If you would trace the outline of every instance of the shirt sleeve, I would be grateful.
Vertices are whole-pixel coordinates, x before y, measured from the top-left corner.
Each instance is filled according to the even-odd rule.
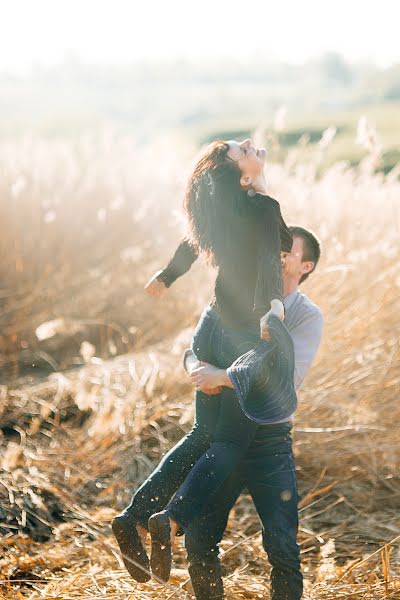
[[[283,218],[281,213],[279,204],[278,203],[279,219],[280,230],[281,250],[283,252],[291,252],[292,247],[293,243],[293,236],[291,232],[285,222]]]
[[[173,256],[168,263],[157,276],[157,280],[163,281],[166,287],[169,288],[176,279],[187,272],[198,257],[198,252],[194,246],[189,241],[187,237],[184,237],[177,248]]]
[[[257,278],[255,290],[253,310],[267,312],[270,308],[271,300],[276,299],[283,301],[282,267],[281,260],[281,235],[286,236],[286,240],[285,245],[288,246],[288,235],[291,236],[290,232],[287,228],[282,218],[280,211],[279,203],[275,200],[267,196],[261,197],[262,207],[262,211],[260,214],[261,226],[259,230],[257,266]],[[259,194],[256,196],[263,196]]]
[[[323,328],[323,316],[319,309],[316,308],[315,311],[311,311],[306,314],[299,324],[289,330],[293,340],[295,357],[295,363],[294,382],[296,390],[300,387],[314,359],[320,344],[322,338]]]

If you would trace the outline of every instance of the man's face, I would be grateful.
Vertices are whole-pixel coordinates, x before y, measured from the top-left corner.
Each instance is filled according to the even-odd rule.
[[[311,261],[303,261],[303,254],[304,250],[303,245],[303,239],[294,235],[292,249],[290,253],[286,252],[281,253],[284,259],[282,267],[282,273],[284,277],[293,279],[295,278],[300,280],[301,276],[305,273],[309,272],[312,268],[314,263]]]

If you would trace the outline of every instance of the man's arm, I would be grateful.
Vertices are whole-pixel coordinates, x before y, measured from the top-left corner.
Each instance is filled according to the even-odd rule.
[[[168,289],[176,279],[187,272],[198,257],[198,250],[191,244],[186,236],[180,243],[173,256],[164,269],[159,273],[157,275],[156,279],[163,282]]]
[[[321,311],[315,306],[315,310],[307,313],[298,325],[290,329],[290,333],[292,337],[294,345],[295,363],[294,382],[296,390],[300,387],[315,357],[321,341],[323,329],[323,317]]]
[[[316,354],[321,341],[323,328],[323,318],[322,314],[316,306],[314,311],[309,311],[298,325],[290,330],[294,345],[295,360],[294,383],[296,390],[300,387],[309,369]],[[205,391],[206,388],[216,388],[222,386],[234,388],[234,387],[227,374],[227,371],[204,362],[197,365],[192,373],[189,372],[192,383]]]

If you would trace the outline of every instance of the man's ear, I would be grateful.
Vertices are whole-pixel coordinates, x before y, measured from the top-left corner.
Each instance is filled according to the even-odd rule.
[[[251,177],[251,176],[242,174],[240,179],[240,183],[241,187],[246,189],[248,188],[252,185],[253,181]]]
[[[306,274],[312,271],[314,267],[314,262],[312,261],[304,261],[301,266],[301,270],[303,274]]]

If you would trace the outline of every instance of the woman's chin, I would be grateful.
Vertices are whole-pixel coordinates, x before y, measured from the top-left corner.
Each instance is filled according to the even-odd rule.
[[[264,164],[265,162],[267,153],[265,149],[264,148],[260,148],[258,151],[258,157]]]

